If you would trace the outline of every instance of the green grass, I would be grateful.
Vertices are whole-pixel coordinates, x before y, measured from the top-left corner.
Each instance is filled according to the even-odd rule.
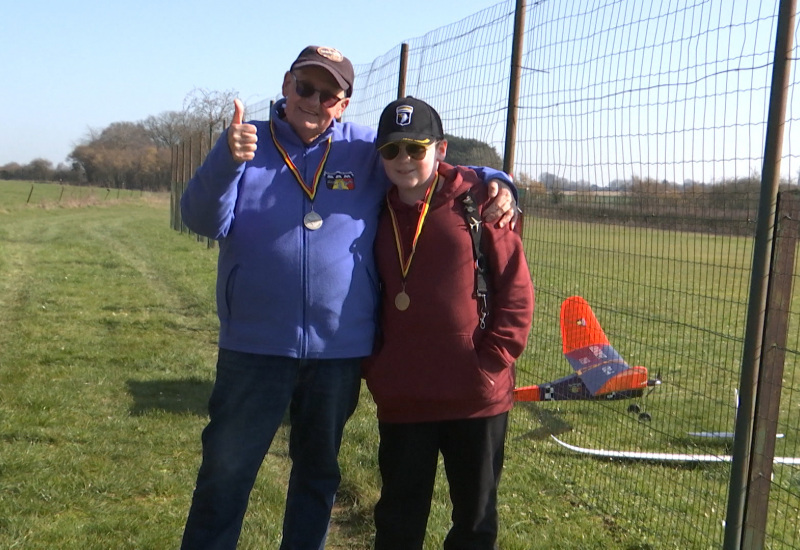
[[[165,195],[131,193],[118,199],[58,185],[36,184],[29,202],[30,183],[0,182],[0,548],[48,549],[165,549],[178,547],[200,457],[200,433],[206,422],[206,402],[213,382],[217,324],[214,308],[215,251],[169,228],[169,198]],[[513,411],[500,497],[501,546],[504,550],[720,548],[730,468],[725,464],[688,467],[599,460],[574,455],[537,436],[545,425],[570,425],[572,430],[561,437],[577,445],[615,448],[728,453],[728,447],[690,440],[687,430],[733,429],[733,388],[737,386],[751,250],[749,240],[534,219],[526,221],[526,249],[537,289],[534,330],[518,371],[519,385],[543,382],[569,373],[561,354],[557,312],[564,297],[578,293],[588,298],[615,347],[631,362],[661,372],[665,384],[646,401],[654,421],[644,425],[625,412],[626,402],[581,402],[518,407]],[[376,460],[377,438],[374,405],[365,389],[358,412],[348,425],[341,458],[343,479],[327,548],[368,549],[372,538],[372,509],[380,491]],[[285,429],[270,450],[252,495],[239,548],[277,548],[288,465]],[[800,477],[794,469],[777,468],[770,513],[770,548],[797,548]],[[782,398],[779,454],[798,456],[799,397],[786,389]],[[445,478],[440,471],[425,549],[441,548],[450,515]],[[796,388],[797,361],[789,353],[785,387]]]
[[[50,183],[14,181],[0,180],[0,196],[3,200],[0,204],[0,212],[7,212],[33,206],[45,208],[86,206],[145,197],[153,194],[136,190],[103,188],[84,186],[65,185]]]

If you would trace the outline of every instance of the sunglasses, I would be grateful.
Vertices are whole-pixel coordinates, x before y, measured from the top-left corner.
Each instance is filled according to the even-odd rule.
[[[427,153],[428,147],[424,145],[404,143],[402,145],[405,149],[407,155],[412,159],[418,161],[424,159]],[[391,160],[397,157],[401,148],[401,144],[395,143],[389,143],[379,149],[381,156],[386,160]]]
[[[292,73],[295,80],[295,91],[297,95],[303,98],[311,98],[315,93],[319,93],[319,102],[322,107],[326,108],[330,108],[336,105],[337,103],[345,98],[326,90],[321,90],[316,88],[307,82],[300,80]]]

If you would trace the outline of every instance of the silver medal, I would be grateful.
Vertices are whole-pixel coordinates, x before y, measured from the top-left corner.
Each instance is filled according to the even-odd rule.
[[[317,213],[315,211],[311,211],[304,216],[303,221],[304,226],[308,229],[314,231],[319,229],[323,225],[323,221],[321,216]]]

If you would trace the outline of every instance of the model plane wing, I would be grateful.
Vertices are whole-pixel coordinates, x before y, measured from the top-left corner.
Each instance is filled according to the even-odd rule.
[[[598,457],[632,460],[658,461],[671,462],[732,462],[732,456],[728,455],[704,454],[671,453],[609,450],[580,447],[568,444],[551,434],[551,438],[561,446],[575,452]],[[773,462],[777,464],[800,465],[800,457],[774,457]]]

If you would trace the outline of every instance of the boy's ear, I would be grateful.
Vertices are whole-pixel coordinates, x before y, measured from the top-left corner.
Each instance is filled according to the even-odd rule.
[[[446,156],[447,146],[448,144],[446,138],[437,143],[436,148],[436,161],[443,161]]]

